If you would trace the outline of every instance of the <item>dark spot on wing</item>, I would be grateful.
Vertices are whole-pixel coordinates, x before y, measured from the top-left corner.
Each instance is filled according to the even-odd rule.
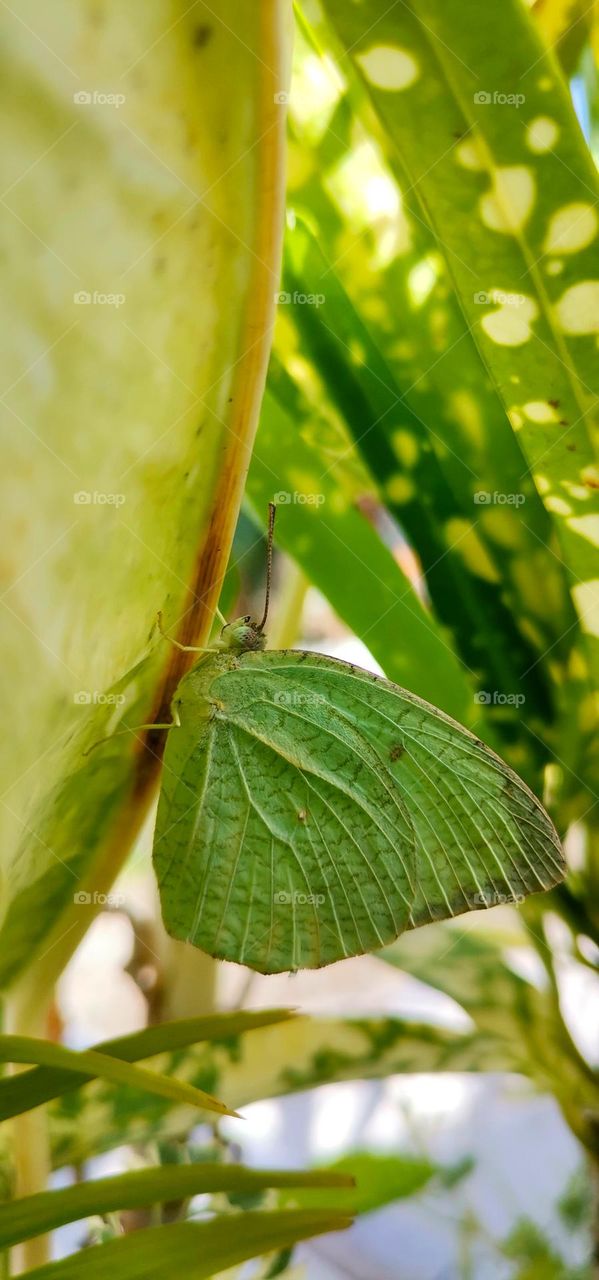
[[[398,743],[393,745],[390,751],[389,756],[390,760],[394,762],[401,758],[405,752],[405,748],[402,744]]]

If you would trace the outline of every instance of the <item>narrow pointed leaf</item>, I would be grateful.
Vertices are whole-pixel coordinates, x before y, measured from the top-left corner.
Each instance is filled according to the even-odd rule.
[[[114,1083],[142,1089],[173,1101],[224,1114],[232,1114],[225,1104],[182,1080],[133,1066],[109,1055],[92,1050],[74,1052],[61,1046],[44,1040],[14,1035],[0,1036],[0,1062],[11,1063],[31,1063],[64,1069],[80,1075],[83,1071],[91,1077],[98,1077]]]
[[[184,1223],[138,1231],[103,1245],[86,1250],[84,1266],[85,1280],[105,1280],[108,1274],[112,1280],[164,1280],[165,1275],[174,1276],[185,1275],[186,1280],[203,1280],[248,1258],[292,1245],[297,1241],[319,1234],[344,1229],[352,1220],[341,1212],[308,1210],[265,1213],[245,1213],[232,1220],[229,1215],[208,1223]],[[81,1254],[26,1272],[27,1280],[81,1280],[82,1268]]]
[[[302,1172],[265,1170],[255,1171],[240,1165],[205,1163],[189,1165],[171,1165],[134,1171],[35,1195],[0,1206],[0,1248],[5,1248],[29,1238],[52,1230],[63,1224],[90,1216],[151,1205],[161,1201],[182,1199],[201,1194],[219,1192],[249,1192],[272,1188],[309,1188],[314,1193],[321,1189],[337,1189],[351,1188],[354,1181],[348,1168]],[[308,1202],[305,1207],[318,1207],[318,1198]],[[348,1211],[353,1211],[348,1202]]]
[[[127,1062],[135,1062],[161,1054],[171,1054],[176,1050],[203,1042],[236,1044],[239,1037],[250,1030],[287,1020],[292,1015],[283,1009],[226,1013],[194,1019],[179,1020],[147,1028],[137,1033],[99,1043],[93,1048],[96,1052]],[[61,1095],[77,1089],[89,1082],[93,1075],[56,1066],[39,1066],[27,1072],[0,1079],[0,1121],[22,1113]]]

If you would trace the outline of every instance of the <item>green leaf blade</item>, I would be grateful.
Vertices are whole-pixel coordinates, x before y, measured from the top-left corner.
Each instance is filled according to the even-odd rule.
[[[223,1270],[256,1255],[284,1247],[311,1236],[347,1228],[352,1219],[341,1212],[321,1210],[263,1213],[246,1213],[236,1216],[234,1230],[230,1216],[202,1224],[185,1223],[141,1230],[103,1245],[86,1250],[84,1267],[86,1280],[106,1280],[107,1273],[115,1280],[164,1280],[165,1275],[185,1275],[188,1280],[207,1280],[216,1271]],[[82,1263],[80,1254],[24,1273],[30,1280],[81,1280]]]
[[[87,1076],[103,1078],[113,1083],[139,1088],[176,1102],[183,1103],[223,1115],[234,1114],[222,1102],[201,1090],[195,1088],[182,1081],[137,1067],[93,1050],[72,1051],[61,1046],[41,1039],[14,1035],[2,1035],[0,1039],[0,1061],[8,1063],[28,1063],[61,1068],[79,1076],[84,1070]]]
[[[241,1165],[206,1163],[180,1166],[172,1165],[133,1171],[27,1197],[0,1206],[0,1247],[5,1248],[68,1223],[92,1216],[120,1210],[139,1208],[168,1200],[185,1199],[200,1194],[222,1192],[250,1192],[272,1188],[309,1188],[314,1195],[319,1189],[346,1189],[353,1185],[352,1174],[344,1169],[316,1170],[311,1172],[267,1170],[254,1171]],[[303,1207],[319,1206],[317,1198]]]

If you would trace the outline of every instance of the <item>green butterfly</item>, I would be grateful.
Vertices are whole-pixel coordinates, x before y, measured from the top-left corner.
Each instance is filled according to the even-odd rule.
[[[439,710],[387,680],[342,661],[303,650],[265,651],[275,507],[270,507],[266,606],[261,623],[246,616],[224,626],[215,649],[206,651],[178,685],[172,704],[173,728],[168,739],[154,841],[153,856],[166,930],[217,958],[238,962],[264,973],[318,967],[380,948],[396,939],[404,930],[550,888],[566,871],[558,837],[543,807],[517,775],[478,739]]]

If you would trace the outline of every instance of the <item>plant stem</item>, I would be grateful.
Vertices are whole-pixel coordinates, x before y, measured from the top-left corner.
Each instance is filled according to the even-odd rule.
[[[21,1197],[37,1193],[46,1189],[51,1168],[50,1151],[46,1109],[39,1107],[13,1118],[11,1131],[14,1144],[15,1197]],[[47,1004],[42,992],[36,1011],[26,1013],[17,996],[13,1001],[7,1000],[6,1017],[6,1031],[21,1035],[40,1037],[44,1035],[46,1028]],[[49,1259],[50,1236],[42,1235],[21,1243],[12,1252],[13,1269],[17,1271],[28,1270],[46,1263]],[[6,1275],[10,1274],[8,1256],[6,1256]],[[29,1070],[26,1066],[14,1070]]]

